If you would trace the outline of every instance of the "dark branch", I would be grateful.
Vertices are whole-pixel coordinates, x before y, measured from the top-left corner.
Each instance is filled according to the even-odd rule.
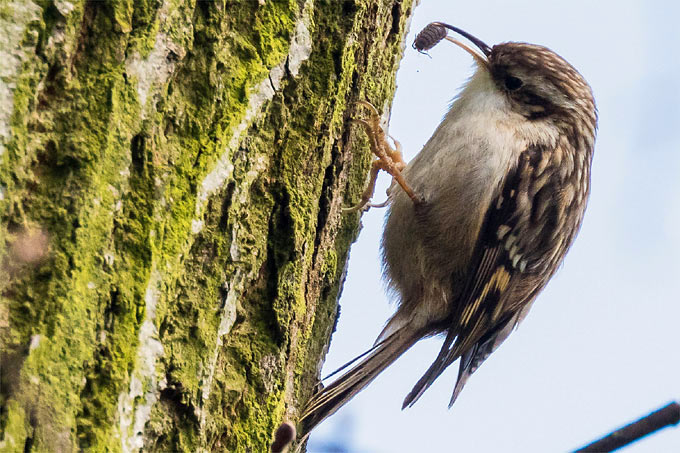
[[[673,402],[666,406],[636,421],[613,432],[600,439],[593,442],[575,451],[574,453],[599,452],[611,452],[640,439],[645,436],[668,426],[677,425],[680,421],[680,404]]]

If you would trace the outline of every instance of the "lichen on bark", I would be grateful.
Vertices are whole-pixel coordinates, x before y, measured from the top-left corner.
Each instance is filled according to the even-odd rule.
[[[0,162],[0,451],[137,451],[265,451],[277,424],[285,418],[295,421],[298,406],[312,391],[334,322],[349,247],[358,232],[358,216],[341,216],[340,207],[357,200],[371,159],[364,140],[350,128],[354,102],[363,98],[388,111],[412,2],[405,0],[328,1],[294,0],[187,2],[172,0],[78,2],[40,0],[0,5],[0,21],[13,22],[18,41],[0,41],[0,51],[12,55],[10,71],[0,74],[10,96],[0,97],[10,107]],[[37,231],[48,239],[42,260],[19,264],[15,250],[22,236]]]

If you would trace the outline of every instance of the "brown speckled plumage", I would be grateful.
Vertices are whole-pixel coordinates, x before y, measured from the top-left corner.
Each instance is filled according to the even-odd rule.
[[[474,43],[482,53],[474,55],[480,67],[453,104],[448,114],[420,153],[407,166],[402,176],[423,201],[415,204],[396,184],[391,188],[390,207],[383,238],[385,274],[399,304],[373,349],[356,365],[311,399],[303,414],[303,431],[307,431],[340,407],[418,340],[438,333],[446,336],[439,355],[404,400],[404,406],[412,406],[446,367],[461,358],[458,380],[449,404],[456,399],[470,375],[503,342],[528,311],[532,303],[556,271],[580,228],[589,192],[590,170],[598,118],[590,86],[570,64],[546,47],[522,43],[503,43],[490,48],[477,39]]]

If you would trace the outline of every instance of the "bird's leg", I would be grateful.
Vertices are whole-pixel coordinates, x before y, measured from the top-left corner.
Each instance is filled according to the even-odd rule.
[[[388,136],[393,142],[396,148],[392,149],[387,142],[385,144],[387,148],[388,153],[390,157],[395,163],[395,164],[399,166],[400,171],[406,167],[406,164],[403,159],[403,148],[400,142],[392,136],[388,134]]]
[[[372,205],[370,201],[374,193],[378,174],[382,168],[380,160],[374,160],[371,166],[370,176],[368,185],[364,191],[361,196],[360,202],[354,206],[347,208],[343,208],[343,211],[347,213],[349,212],[362,211],[364,208],[378,206],[376,205]]]
[[[385,203],[378,205],[371,205],[370,200],[374,193],[377,176],[380,170],[383,170],[390,174],[397,183],[411,199],[415,205],[422,202],[422,198],[416,194],[406,182],[401,173],[406,166],[402,156],[402,145],[390,135],[395,144],[395,148],[392,148],[388,142],[386,134],[380,126],[380,117],[377,110],[373,105],[365,101],[358,101],[357,103],[366,107],[371,111],[370,115],[368,119],[356,119],[352,121],[363,126],[369,139],[371,150],[378,159],[373,162],[371,169],[369,184],[366,189],[362,194],[360,203],[350,208],[345,209],[345,213],[364,209],[366,206],[383,207]]]

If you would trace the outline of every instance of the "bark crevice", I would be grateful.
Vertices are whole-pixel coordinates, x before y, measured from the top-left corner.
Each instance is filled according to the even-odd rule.
[[[170,0],[108,3],[34,2],[23,0],[13,4],[18,48],[0,50],[12,55],[10,95],[0,97],[7,118],[0,115],[0,348],[0,452],[33,449],[136,451],[265,451],[281,419],[295,420],[299,404],[312,392],[334,323],[349,247],[358,232],[358,216],[343,216],[340,208],[360,194],[371,159],[365,141],[349,130],[353,102],[364,98],[383,108],[390,103],[411,2],[337,2],[295,1],[183,3]],[[22,237],[45,238],[39,259],[17,266],[11,263]]]

